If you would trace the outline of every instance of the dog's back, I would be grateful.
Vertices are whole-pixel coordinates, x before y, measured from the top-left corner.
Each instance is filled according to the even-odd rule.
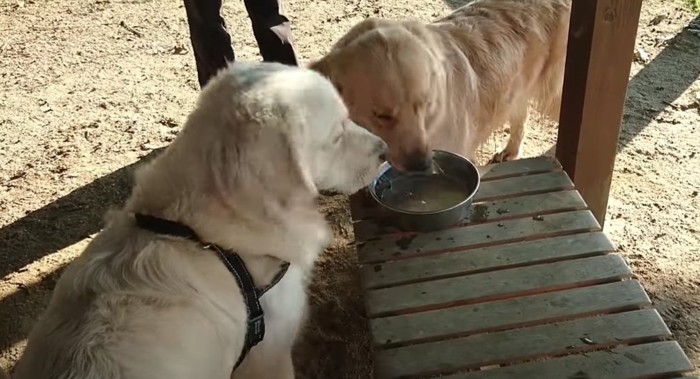
[[[566,52],[571,0],[476,0],[456,10],[451,14],[432,23],[451,35],[468,58],[479,78],[481,88],[485,88],[496,96],[496,92],[500,92],[513,84],[515,75],[523,79],[522,88],[514,88],[515,91],[524,90],[535,104],[538,110],[556,120],[558,116]]]
[[[200,373],[205,377],[217,367],[201,367],[200,360],[191,359],[186,366],[187,358],[210,354],[214,356],[222,351],[220,343],[238,330],[206,300],[212,296],[204,282],[196,280],[197,275],[187,275],[188,271],[203,265],[209,267],[209,276],[234,280],[213,254],[197,254],[197,248],[168,241],[157,241],[127,225],[127,217],[120,212],[114,225],[110,225],[92,241],[84,253],[66,268],[55,288],[48,309],[36,324],[29,336],[27,346],[14,371],[13,379],[61,379],[146,378],[153,377],[184,378]],[[217,333],[224,333],[225,337],[216,338]],[[238,293],[232,291],[231,297],[239,297]],[[235,357],[234,348],[228,356]],[[227,289],[236,287],[234,282]]]
[[[27,346],[22,357],[15,367],[14,378],[78,378],[119,377],[119,367],[106,353],[104,341],[113,335],[113,331],[102,328],[91,328],[98,324],[99,312],[95,312],[96,308],[95,304],[97,297],[101,296],[101,283],[96,283],[92,289],[78,283],[83,281],[80,277],[94,276],[86,273],[89,268],[87,264],[97,243],[93,242],[83,254],[64,271],[55,288],[47,311],[38,321],[29,336]],[[109,278],[103,272],[93,277]],[[103,237],[97,236],[98,241]]]

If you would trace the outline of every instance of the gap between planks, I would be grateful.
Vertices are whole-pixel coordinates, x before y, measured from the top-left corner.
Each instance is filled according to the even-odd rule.
[[[539,194],[574,189],[574,185],[564,171],[553,172],[509,178],[483,182],[474,196],[472,201],[477,203],[482,202],[521,196]],[[374,218],[383,216],[383,210],[369,194],[367,190],[363,190],[351,198],[351,208],[352,218],[356,221]]]
[[[649,309],[635,311],[543,325],[507,331],[483,334],[460,339],[435,342],[377,351],[376,356],[376,372],[380,379],[410,378],[453,373],[460,370],[478,368],[491,365],[511,364],[539,358],[552,357],[591,351],[623,345],[658,341],[671,336],[670,332],[656,310]]]
[[[696,377],[682,377],[676,375],[693,370],[693,366],[677,342],[672,340],[631,346],[623,346],[612,349],[531,362],[479,371],[461,373],[442,377],[441,379],[542,379],[548,378],[555,379],[565,378],[570,379],[613,379],[666,378],[672,377],[676,379],[700,379]]]
[[[460,223],[449,229],[472,225],[521,218],[586,209],[586,205],[578,192],[574,190],[566,190],[539,194],[521,196],[505,199],[475,203],[471,205],[466,218]],[[364,241],[381,236],[406,233],[391,225],[387,220],[380,217],[373,219],[365,219],[353,223],[354,234],[357,241]]]
[[[554,157],[536,157],[534,158],[529,158],[477,167],[479,171],[481,182],[486,183],[493,180],[510,178],[547,173],[550,172],[562,171],[562,167]],[[355,219],[359,217],[360,210],[367,204],[372,204],[374,203],[366,188],[350,197],[350,202],[351,210]]]
[[[490,164],[477,167],[482,181],[487,181],[512,177],[522,176],[562,170],[562,166],[555,157],[547,156],[525,158],[506,162]]]
[[[368,291],[364,292],[368,317],[373,318],[412,313],[489,301],[511,298],[572,288],[612,282],[630,278],[631,274],[630,269],[621,257],[615,254],[606,255],[567,261],[482,273],[461,277],[451,278]]]
[[[405,259],[417,256],[497,245],[508,243],[533,240],[551,237],[595,231],[600,231],[599,225],[593,216],[589,211],[573,211],[536,217],[521,218],[494,223],[472,225],[442,231],[426,233],[415,233],[397,236],[387,236],[368,240],[357,244],[358,256],[360,263],[381,263],[387,261]]]
[[[377,348],[382,349],[441,340],[466,337],[471,335],[501,331],[604,314],[616,313],[640,309],[651,306],[651,301],[638,281],[630,280],[529,296],[405,315],[374,319],[370,320],[373,343]]]
[[[614,246],[603,232],[593,232],[529,241],[450,252],[376,264],[362,264],[360,268],[363,288],[368,289],[376,289],[431,280],[467,275],[546,263],[551,263],[605,254],[614,251]]]
[[[571,181],[566,174],[562,171],[562,167],[556,159],[552,157],[536,157],[478,167],[482,184],[481,188],[482,190],[485,184],[487,188],[490,181],[502,179],[509,179],[532,175],[536,175],[550,173],[560,173],[555,175],[561,179],[561,173],[566,179],[562,181],[567,187]],[[350,206],[353,219],[358,220],[369,216],[362,213],[368,209],[377,206],[366,187],[350,197]],[[479,192],[475,200],[478,201]]]

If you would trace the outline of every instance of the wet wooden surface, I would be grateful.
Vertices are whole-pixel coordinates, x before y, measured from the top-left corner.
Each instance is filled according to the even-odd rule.
[[[381,379],[437,377],[455,379],[488,378],[538,378],[591,379],[679,377],[693,368],[652,305],[647,295],[622,258],[614,252],[614,247],[556,160],[543,157],[481,167],[482,183],[468,217],[460,225],[443,231],[426,233],[404,233],[384,221],[380,210],[364,192],[354,196],[351,201],[365,301],[375,350],[375,377]]]

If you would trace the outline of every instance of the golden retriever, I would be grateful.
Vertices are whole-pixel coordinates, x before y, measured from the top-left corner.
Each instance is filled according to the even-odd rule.
[[[370,18],[356,25],[334,45],[328,54],[309,66],[330,78],[341,94],[354,121],[384,139],[389,145],[389,161],[399,169],[421,169],[426,167],[431,149],[448,150],[474,160],[476,150],[495,130],[510,122],[510,137],[506,147],[492,158],[495,162],[519,158],[530,101],[534,102],[539,111],[557,120],[563,79],[571,0],[476,0],[456,10],[448,16],[428,24],[411,20],[404,21]]]
[[[351,193],[363,187],[376,175],[387,145],[379,138],[350,121],[346,107],[330,82],[314,71],[271,63],[236,63],[216,76],[202,93],[182,132],[163,154],[137,172],[134,191],[124,208],[109,215],[106,227],[63,274],[54,291],[48,308],[30,334],[25,352],[14,369],[13,379],[218,379],[239,378],[286,379],[295,377],[290,352],[306,306],[306,284],[316,259],[332,237],[328,224],[315,205],[319,189]],[[257,286],[269,285],[285,261],[290,263],[286,275],[260,298],[267,330],[263,341],[252,349],[238,368],[234,369],[246,335],[247,310],[238,283],[216,254],[189,240],[161,235],[137,227],[134,214],[144,214],[182,223],[195,231],[201,240],[238,252]]]

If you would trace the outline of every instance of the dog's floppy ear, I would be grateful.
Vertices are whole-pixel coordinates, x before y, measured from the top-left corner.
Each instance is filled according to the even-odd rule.
[[[212,146],[206,150],[205,160],[210,168],[213,181],[213,186],[219,198],[225,198],[231,195],[258,191],[264,187],[266,197],[274,197],[285,203],[291,197],[314,195],[318,192],[310,169],[304,158],[302,146],[294,142],[304,139],[289,134],[294,133],[304,133],[302,125],[292,127],[284,123],[304,122],[292,114],[283,112],[279,109],[268,113],[261,112],[256,120],[241,120],[237,125],[224,128],[225,132],[216,139],[210,142]],[[267,117],[274,113],[275,117]]]
[[[311,170],[308,166],[308,161],[302,148],[302,147],[294,143],[295,139],[285,135],[283,138],[286,148],[287,161],[290,166],[289,173],[294,177],[292,181],[299,181],[299,184],[308,190],[317,195],[318,191]]]
[[[331,51],[345,47],[366,33],[372,30],[378,29],[385,26],[389,26],[393,24],[393,21],[389,20],[372,17],[368,17],[354,26],[335,43]]]
[[[263,122],[266,126],[258,130],[259,136],[258,150],[264,154],[256,159],[269,160],[267,168],[272,170],[273,179],[279,179],[283,175],[285,181],[295,188],[287,188],[291,192],[286,195],[292,196],[299,193],[299,188],[317,195],[317,190],[311,169],[308,165],[311,161],[305,146],[310,139],[308,136],[309,130],[304,116],[300,109],[292,107],[286,104],[278,104],[272,113],[276,116],[267,119]]]
[[[308,64],[307,68],[311,69],[330,79],[332,75],[331,71],[332,69],[330,61],[333,58],[329,55]]]
[[[337,66],[343,60],[337,59],[336,53],[332,53],[316,61],[311,63],[306,67],[317,72],[327,78],[341,95],[343,94],[343,89],[340,83],[342,77],[336,75],[337,70],[342,70],[342,68]]]
[[[379,29],[385,26],[389,26],[393,25],[393,21],[379,18],[370,17],[363,20],[354,26],[334,44],[329,53],[322,58],[314,62],[310,63],[307,67],[320,73],[329,78],[334,76],[333,68],[343,61],[342,56],[346,47],[370,31]]]

